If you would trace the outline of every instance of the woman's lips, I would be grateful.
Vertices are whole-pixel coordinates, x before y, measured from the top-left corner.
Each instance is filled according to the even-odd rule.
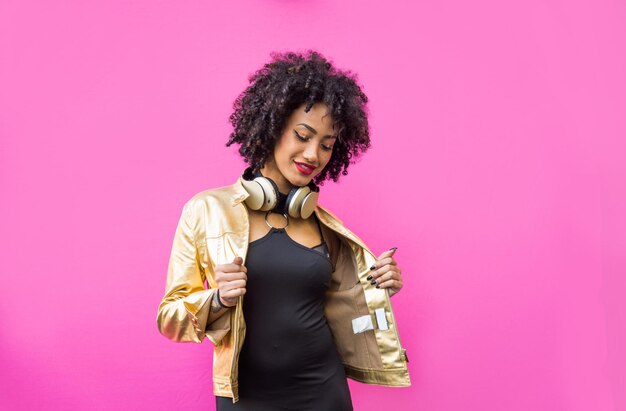
[[[294,162],[297,169],[302,173],[306,175],[308,175],[312,174],[315,169],[315,167],[312,167],[302,163]]]

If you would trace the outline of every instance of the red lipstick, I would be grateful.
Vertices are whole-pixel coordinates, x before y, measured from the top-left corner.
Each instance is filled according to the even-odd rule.
[[[296,162],[294,161],[296,168],[302,173],[306,175],[308,175],[312,174],[315,169],[315,167],[307,165],[308,164]]]

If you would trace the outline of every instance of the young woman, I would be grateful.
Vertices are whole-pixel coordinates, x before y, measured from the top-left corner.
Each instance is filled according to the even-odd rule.
[[[393,257],[395,246],[376,258],[361,239],[344,226],[340,219],[316,202],[320,184],[347,174],[348,165],[370,145],[366,108],[367,98],[351,73],[338,70],[318,52],[303,53],[274,53],[271,61],[250,77],[250,86],[236,99],[230,120],[235,128],[226,145],[240,144],[239,152],[249,166],[234,184],[199,192],[185,203],[174,237],[165,295],[158,309],[157,324],[161,333],[172,340],[201,342],[206,336],[214,343],[213,378],[217,410],[352,410],[352,403],[346,377],[370,384],[393,386],[410,386],[406,352],[399,339],[389,297],[400,291],[403,285],[401,271]]]

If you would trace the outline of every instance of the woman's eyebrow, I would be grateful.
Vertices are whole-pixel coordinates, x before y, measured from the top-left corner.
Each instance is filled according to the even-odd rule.
[[[312,127],[307,124],[303,123],[299,123],[296,125],[301,125],[305,127],[314,134],[317,134],[317,131]],[[330,138],[334,139],[338,138],[336,136],[328,135],[323,138]]]

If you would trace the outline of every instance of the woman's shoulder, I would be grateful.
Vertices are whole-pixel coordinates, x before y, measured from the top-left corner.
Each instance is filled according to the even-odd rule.
[[[321,215],[322,218],[329,218],[338,222],[343,225],[343,222],[336,214],[332,212],[327,208],[318,203],[317,206],[318,211]]]
[[[186,200],[183,206],[184,209],[195,210],[210,208],[221,207],[232,206],[233,202],[241,195],[235,184],[231,184],[222,186],[204,189],[193,194]]]
[[[191,196],[188,200],[188,202],[200,201],[213,200],[229,200],[231,201],[237,197],[241,194],[241,190],[238,190],[237,184],[230,184],[217,187],[207,188],[197,192]]]

